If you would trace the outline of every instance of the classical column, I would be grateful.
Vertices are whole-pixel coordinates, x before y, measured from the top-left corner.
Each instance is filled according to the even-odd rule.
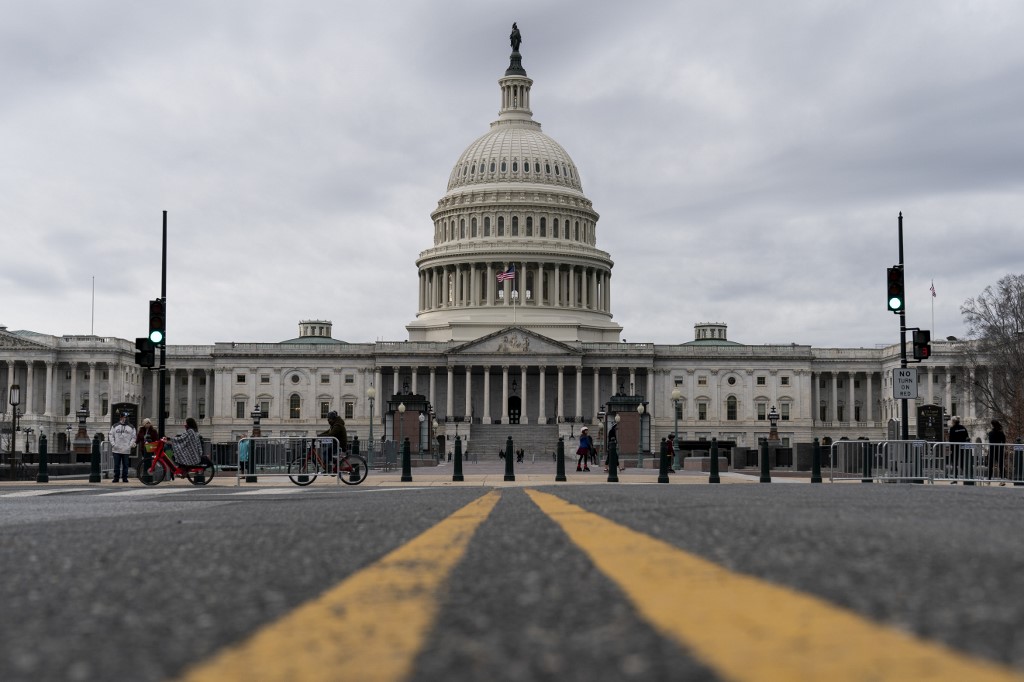
[[[410,389],[412,394],[418,394],[418,379],[417,366],[411,367],[411,372]]]
[[[646,397],[649,402],[649,406],[648,408],[651,418],[657,417],[660,413],[656,408],[656,402],[653,397],[654,395],[654,386],[653,382],[654,378],[654,373],[650,369],[646,372],[647,382],[647,393]]]
[[[582,367],[580,366],[575,367],[576,377],[575,404],[574,408],[577,420],[583,416],[582,403]]]
[[[568,266],[567,270],[568,284],[568,292],[569,298],[567,308],[576,308],[576,287],[575,266]]]
[[[527,388],[527,368],[525,365],[521,365],[521,402],[520,423],[524,424],[528,424],[529,422],[527,415],[527,399],[528,395]]]
[[[539,403],[537,424],[546,424],[547,421],[545,411],[546,404],[545,387],[545,378],[546,366],[538,366],[539,376]]]
[[[629,369],[629,395],[636,396],[637,394],[635,383],[636,377],[636,373],[635,368],[631,367]]]
[[[501,424],[508,424],[508,375],[509,365],[502,365],[502,372],[501,413]]]
[[[856,422],[855,397],[855,382],[856,372],[849,372],[848,375],[849,384],[848,388],[849,400],[848,412],[846,421],[850,422],[852,424]]]
[[[30,359],[26,361],[26,391],[20,409],[23,416],[35,415],[34,402],[34,361]]]
[[[158,404],[159,396],[159,380],[162,375],[158,372],[150,372],[151,380],[152,399],[151,404],[151,419],[159,420],[159,413],[154,410],[160,409]],[[71,410],[73,415],[76,409],[74,396],[72,396],[72,401]],[[227,372],[230,370],[225,370],[223,371]],[[158,421],[153,423],[155,424],[159,422]]]
[[[553,277],[552,275],[553,290],[552,305],[559,307],[561,303],[561,299],[560,274],[561,268],[560,264],[556,263],[553,266]]]
[[[865,373],[865,386],[866,418],[869,423],[875,422],[873,391],[873,372],[869,371]]]
[[[447,368],[447,384],[446,407],[446,416],[454,416],[454,366],[449,365]]]
[[[399,366],[392,366],[393,376],[393,389],[392,393],[397,394],[401,393],[400,368]]]
[[[204,409],[205,419],[212,421],[214,414],[213,405],[211,401],[211,386],[213,379],[213,373],[207,369],[203,370],[205,380],[204,397]]]
[[[194,373],[194,368],[186,368],[187,376],[186,415],[195,418],[194,395],[194,387],[193,383]]]
[[[560,422],[564,420],[564,366],[557,366],[557,390],[556,413],[557,421]]]
[[[484,306],[492,306],[494,301],[495,280],[496,276],[494,270],[493,263],[488,263],[487,266],[486,284],[485,288],[486,292]]]
[[[168,368],[167,375],[169,377],[168,406],[167,410],[169,413],[168,421],[177,419],[175,412],[177,391],[176,371]],[[256,369],[251,370],[253,391],[253,407],[256,403],[256,386],[257,382]]]
[[[599,390],[600,368],[595,366],[593,374],[593,384],[592,388],[593,400],[593,416],[595,420],[600,410]]]
[[[830,415],[830,421],[836,422],[839,421],[838,414],[838,373],[834,371],[830,373],[831,375],[831,395],[829,415]]]
[[[613,367],[611,371],[611,378],[612,384],[611,391],[612,395],[616,395],[618,392],[617,368]]]
[[[429,369],[429,395],[428,399],[431,405],[436,407],[435,397],[436,391],[436,367],[432,366]]]
[[[47,361],[46,366],[45,406],[44,416],[53,416],[54,373],[54,361]]]
[[[98,419],[97,407],[98,403],[96,391],[96,362],[88,362],[89,374],[89,419],[93,421]]]
[[[482,423],[487,424],[491,424],[490,407],[491,400],[490,387],[490,366],[484,364],[483,369],[483,377],[484,381],[483,386],[483,408]]]
[[[465,387],[464,416],[472,417],[471,383],[472,373],[472,369],[471,365],[465,365]]]

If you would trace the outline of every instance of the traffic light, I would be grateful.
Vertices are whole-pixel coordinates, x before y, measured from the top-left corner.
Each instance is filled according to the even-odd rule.
[[[165,301],[162,299],[152,299],[149,305],[149,334],[148,339],[154,344],[158,345],[164,342],[165,338],[166,317],[165,314]]]
[[[913,333],[913,358],[919,360],[924,360],[930,358],[930,330],[915,330]]]
[[[894,313],[901,313],[905,310],[904,281],[903,270],[902,266],[894,266],[887,269],[887,304],[888,310]]]
[[[136,338],[135,345],[137,351],[135,355],[135,363],[143,367],[150,368],[155,365],[155,344],[149,338],[143,337]]]

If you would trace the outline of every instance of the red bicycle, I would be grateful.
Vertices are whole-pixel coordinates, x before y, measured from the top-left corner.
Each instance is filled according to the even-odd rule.
[[[151,454],[152,458],[147,470],[144,457],[137,468],[137,475],[140,481],[147,485],[157,485],[169,476],[172,480],[176,476],[185,477],[194,485],[204,485],[210,482],[215,474],[215,468],[211,460],[205,455],[201,456],[200,463],[193,465],[181,465],[173,461],[165,450],[165,444],[163,440],[144,444],[146,452]]]

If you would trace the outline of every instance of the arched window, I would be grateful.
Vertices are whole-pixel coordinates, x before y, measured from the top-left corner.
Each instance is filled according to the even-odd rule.
[[[550,164],[546,163],[545,166],[545,172],[548,174],[552,173],[551,172],[551,168]]]
[[[480,164],[479,171],[481,174],[484,173],[485,169],[485,163],[482,161]]]
[[[512,171],[513,173],[518,172],[518,162],[514,160],[512,163]]]
[[[735,396],[730,396],[727,400],[727,420],[732,421],[737,420],[737,400]]]
[[[575,221],[575,240],[578,241],[580,240],[580,226],[579,221]]]
[[[501,163],[501,165],[500,169],[502,173],[506,172],[507,168],[507,164],[504,160]]]
[[[527,160],[523,165],[524,172],[528,174],[530,171],[530,164]]]
[[[489,216],[484,217],[484,236],[487,237],[491,236],[491,220]]]
[[[297,394],[292,394],[289,399],[289,419],[301,419],[301,397]]]
[[[559,168],[559,167],[557,164],[555,167],[555,175],[558,176],[560,175]]]
[[[569,220],[564,220],[564,233],[563,237],[567,240],[571,238],[570,231],[571,233],[571,226]]]
[[[466,235],[466,230],[465,219],[460,219],[460,224],[459,239],[465,239]]]
[[[540,230],[539,237],[546,237],[546,218],[541,216],[539,226]]]
[[[495,172],[495,163],[493,160],[490,165],[490,171],[491,173]]]
[[[533,237],[533,221],[532,217],[526,217],[526,237]]]
[[[539,162],[535,162],[535,171],[536,173],[540,173],[540,166]]]
[[[519,236],[519,222],[517,216],[513,216],[511,220],[511,236]]]
[[[552,237],[557,238],[559,235],[559,218],[554,218],[553,220]]]
[[[504,236],[504,231],[505,227],[504,222],[504,217],[500,215],[497,219],[497,232],[496,236]]]
[[[478,231],[477,218],[473,217],[471,220],[471,237],[476,238],[478,235]]]

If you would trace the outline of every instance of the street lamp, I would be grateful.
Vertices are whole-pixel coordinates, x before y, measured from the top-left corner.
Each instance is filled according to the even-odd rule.
[[[374,405],[376,393],[375,389],[372,385],[366,389],[366,395],[369,402],[370,409],[369,418],[369,431],[368,456],[368,466],[372,466],[373,453],[374,447],[373,427],[374,425]]]
[[[402,438],[402,429],[403,425],[402,422],[403,416],[407,409],[405,403],[401,402],[397,409],[399,413],[398,434],[398,445],[400,453],[402,450],[403,439]]]
[[[637,406],[638,420],[638,467],[642,469],[643,467],[642,451],[643,431],[643,416],[645,408],[642,402]]]
[[[20,384],[12,384],[10,388],[9,398],[9,402],[12,408],[12,427],[10,445],[10,453],[12,456],[12,470],[13,468],[13,454],[15,450],[15,435],[17,431],[18,418],[19,414],[18,407],[20,404]],[[14,480],[12,471],[12,480]]]
[[[674,428],[674,440],[678,448],[679,437],[678,434],[678,425],[680,410],[680,406],[682,395],[678,387],[675,387],[671,393],[671,399],[674,405],[674,419],[675,423]],[[681,454],[681,448],[677,460],[678,467],[682,469]]]
[[[779,437],[777,431],[777,426],[779,419],[779,415],[774,404],[768,414],[770,425],[769,441],[778,441]]]
[[[432,431],[430,439],[431,443],[431,448],[437,447],[435,442],[437,431],[439,424],[436,418],[432,418],[431,424],[432,428]],[[439,452],[437,454],[439,459],[443,459],[445,453]]]
[[[26,455],[30,453],[30,439],[35,430],[32,427],[25,429],[25,451]]]
[[[418,416],[418,420],[420,424],[420,434],[422,435],[423,428],[426,421],[426,417],[423,412],[420,412]],[[421,449],[420,451],[422,454],[423,448],[423,444],[422,441],[419,445]],[[427,444],[429,447],[429,440]]]
[[[72,425],[69,421],[66,426],[66,448],[69,453],[71,450],[71,441]]]

